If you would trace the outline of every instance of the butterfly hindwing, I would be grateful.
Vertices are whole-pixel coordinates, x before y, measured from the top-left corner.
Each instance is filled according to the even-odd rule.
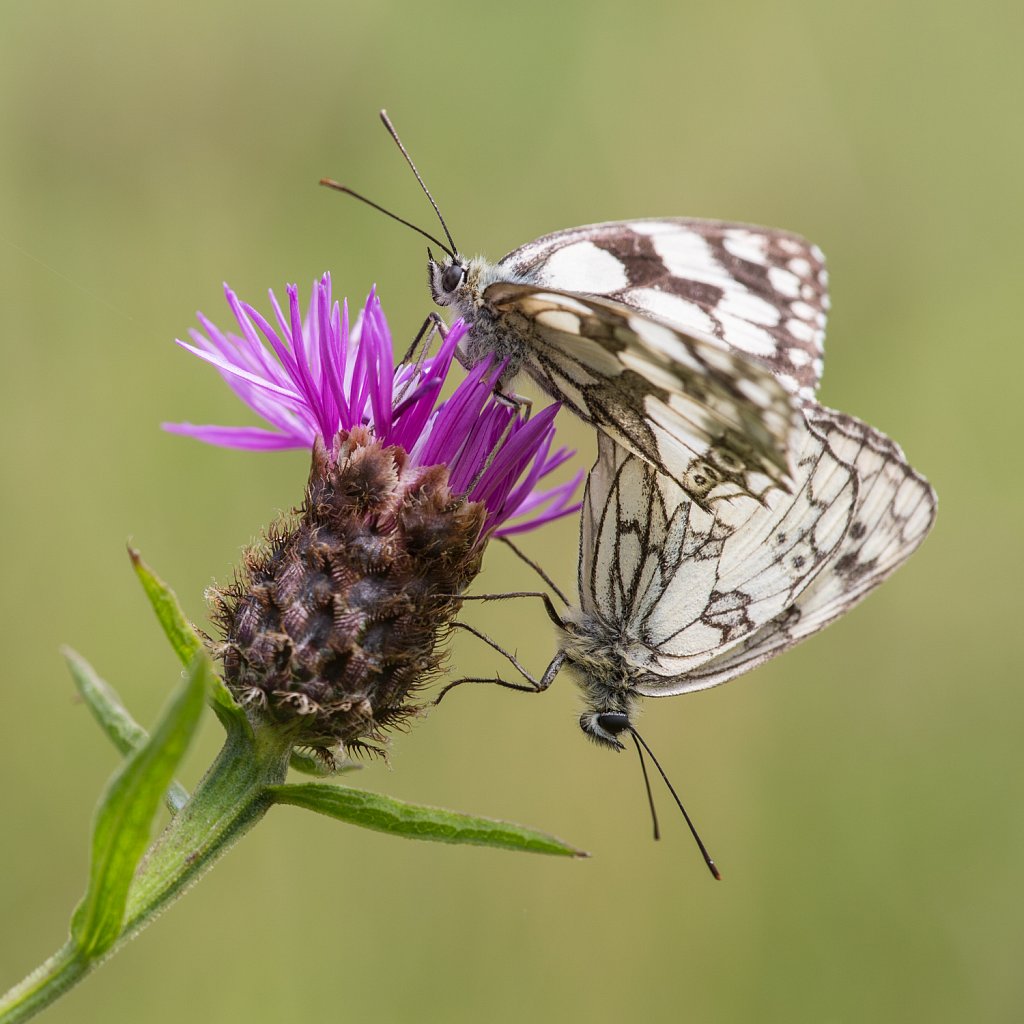
[[[512,279],[557,289],[602,295],[674,325],[679,330],[712,337],[765,363],[791,389],[812,398],[822,377],[825,322],[829,304],[827,271],[821,249],[796,234],[757,226],[686,218],[659,218],[597,224],[556,232],[522,246],[505,256],[497,265]]]

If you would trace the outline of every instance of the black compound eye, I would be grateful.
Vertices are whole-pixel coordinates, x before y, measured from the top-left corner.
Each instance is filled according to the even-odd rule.
[[[441,278],[441,285],[445,292],[454,292],[462,282],[465,273],[464,268],[457,264],[451,264],[444,269]]]
[[[628,714],[619,712],[605,712],[596,716],[596,724],[610,734],[616,736],[629,728],[630,722]]]

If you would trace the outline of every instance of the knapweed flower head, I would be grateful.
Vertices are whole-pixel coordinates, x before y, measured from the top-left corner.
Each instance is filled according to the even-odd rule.
[[[563,449],[553,450],[555,405],[528,419],[491,393],[500,366],[478,364],[443,402],[439,397],[466,326],[453,323],[435,355],[395,369],[390,331],[374,292],[352,325],[346,304],[332,301],[330,277],[322,277],[303,316],[296,287],[289,287],[287,313],[270,293],[274,324],[226,290],[240,333],[225,333],[200,314],[205,333],[193,332],[184,347],[215,366],[238,396],[270,424],[269,428],[167,424],[167,429],[218,445],[255,450],[312,448],[312,465],[303,506],[271,529],[265,542],[249,550],[232,586],[211,590],[214,617],[224,636],[219,649],[227,685],[263,720],[294,731],[296,746],[358,748],[417,710],[407,699],[439,669],[438,640],[460,607],[459,597],[479,571],[487,537],[529,529],[579,509],[574,496],[582,475],[548,488],[541,482],[572,455]]]

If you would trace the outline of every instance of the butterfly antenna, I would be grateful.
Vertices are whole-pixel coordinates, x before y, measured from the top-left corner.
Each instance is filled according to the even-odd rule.
[[[378,211],[383,213],[390,218],[410,228],[437,245],[450,256],[454,257],[455,252],[441,241],[421,228],[399,216],[348,187],[330,178],[321,178],[319,184],[353,197]]]
[[[709,870],[715,879],[720,880],[722,876],[699,836],[678,795],[651,749],[636,730],[630,725],[629,730],[635,741],[642,746],[655,765],[683,815]]]
[[[450,255],[454,255],[458,251],[450,232],[437,204],[431,194],[408,152],[404,146],[395,128],[389,118],[385,110],[381,110],[379,117],[401,152],[414,174],[420,186],[433,208],[436,214],[451,247]]]
[[[635,734],[631,733],[634,743],[636,747],[641,767],[653,825],[653,837],[655,841],[660,840],[660,830],[653,796],[642,748],[639,743]]]

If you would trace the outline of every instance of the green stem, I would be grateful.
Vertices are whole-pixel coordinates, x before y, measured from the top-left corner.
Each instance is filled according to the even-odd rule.
[[[287,774],[291,743],[264,730],[256,734],[255,740],[238,729],[232,729],[223,749],[197,788],[192,798],[173,820],[144,858],[130,892],[122,934],[110,952],[118,949],[189,888],[239,839],[262,818],[273,802],[265,787],[281,783]]]
[[[194,883],[265,814],[272,802],[266,787],[281,783],[286,777],[291,744],[284,737],[268,735],[268,729],[254,735],[237,726],[230,728],[226,743],[187,804],[174,816],[142,860],[130,890],[124,923],[118,940],[98,958],[87,957],[71,941],[0,999],[0,1024],[26,1021],[49,1005],[125,944]]]
[[[43,1009],[78,982],[91,970],[93,965],[83,960],[73,944],[69,942],[0,999],[0,1023],[9,1024],[28,1020]]]

